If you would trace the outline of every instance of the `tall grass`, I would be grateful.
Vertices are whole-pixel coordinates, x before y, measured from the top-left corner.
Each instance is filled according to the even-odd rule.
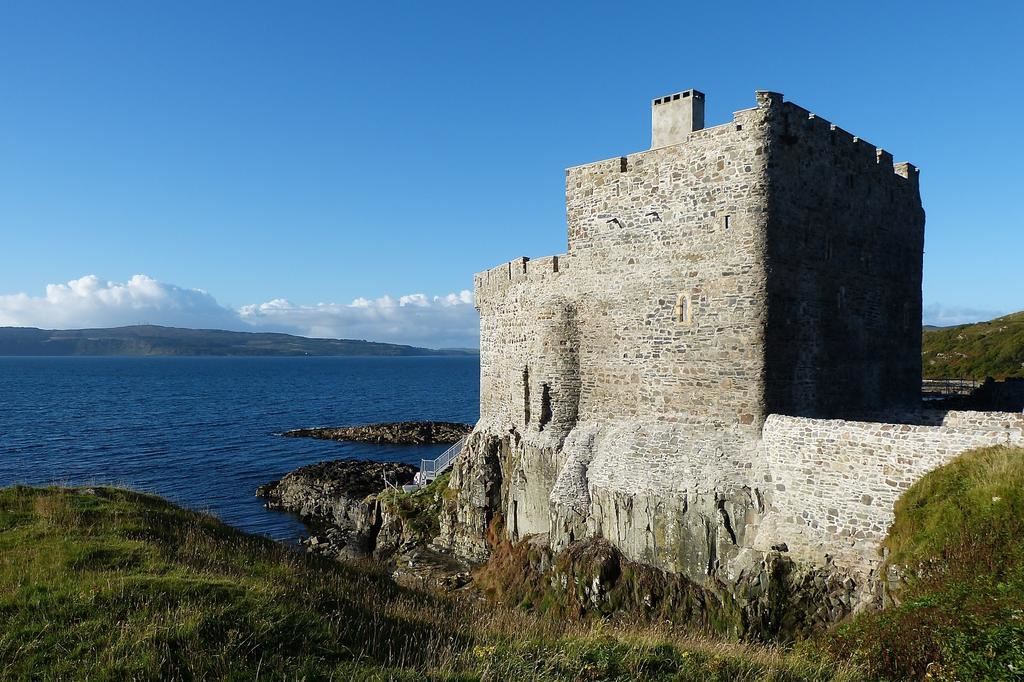
[[[471,594],[441,595],[399,587],[374,564],[342,564],[295,552],[269,540],[237,532],[208,516],[185,511],[157,498],[120,489],[98,488],[92,491],[16,487],[0,490],[0,679],[322,680],[375,679],[505,679],[852,680],[861,678],[859,669],[815,654],[730,643],[693,635],[670,626],[622,625],[556,619],[511,607],[497,607]]]
[[[524,558],[499,553],[491,586],[505,605],[496,605],[475,592],[444,595],[398,586],[374,563],[337,563],[233,530],[209,516],[186,511],[156,497],[118,489],[11,488],[0,490],[0,680],[272,680],[427,679],[450,680],[913,680],[1024,679],[1024,449],[991,448],[968,453],[917,482],[900,500],[888,540],[889,564],[903,575],[892,609],[860,615],[835,631],[791,649],[746,645],[664,622],[572,618],[569,610],[522,603],[530,585],[505,575]],[[526,545],[505,549],[529,553]]]

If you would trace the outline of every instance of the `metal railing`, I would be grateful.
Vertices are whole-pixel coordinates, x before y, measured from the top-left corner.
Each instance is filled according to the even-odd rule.
[[[417,483],[424,484],[428,483],[436,478],[450,467],[455,458],[462,450],[467,440],[468,436],[464,436],[437,458],[433,460],[421,460],[420,474],[417,477]]]
[[[922,379],[922,395],[925,400],[933,400],[955,396],[966,396],[971,394],[984,383],[980,380],[964,378],[950,378],[946,379]]]

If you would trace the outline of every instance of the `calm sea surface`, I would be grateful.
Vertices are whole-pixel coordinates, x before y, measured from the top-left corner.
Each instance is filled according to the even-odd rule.
[[[295,517],[265,510],[253,494],[256,487],[306,463],[348,457],[419,463],[420,458],[439,455],[447,446],[383,446],[279,437],[276,433],[297,427],[414,420],[477,421],[479,374],[477,357],[374,358],[0,358],[0,487],[15,483],[88,485],[110,482],[156,493],[190,508],[210,512],[238,528],[284,540],[295,540],[305,530]]]

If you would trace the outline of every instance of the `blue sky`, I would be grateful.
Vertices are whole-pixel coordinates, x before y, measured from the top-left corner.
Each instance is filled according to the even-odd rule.
[[[1020,272],[1024,235],[1017,198],[1024,183],[1024,140],[1021,134],[1024,11],[1018,4],[954,3],[577,3],[109,2],[4,2],[0,19],[0,324],[83,326],[137,322],[275,328],[294,332],[444,345],[472,345],[476,318],[466,294],[473,273],[520,255],[537,256],[565,251],[564,168],[649,147],[649,99],[692,86],[706,92],[709,126],[752,104],[754,89],[771,89],[922,168],[922,195],[928,215],[924,291],[927,322],[950,323],[1024,309]]]

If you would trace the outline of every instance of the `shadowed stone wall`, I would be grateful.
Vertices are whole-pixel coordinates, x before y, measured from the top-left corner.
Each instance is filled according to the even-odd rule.
[[[759,101],[771,101],[768,256],[767,397],[770,413],[835,418],[916,406],[920,398],[921,356],[921,286],[925,215],[920,202],[917,169],[908,163],[894,164],[892,155],[773,93],[758,93]]]

